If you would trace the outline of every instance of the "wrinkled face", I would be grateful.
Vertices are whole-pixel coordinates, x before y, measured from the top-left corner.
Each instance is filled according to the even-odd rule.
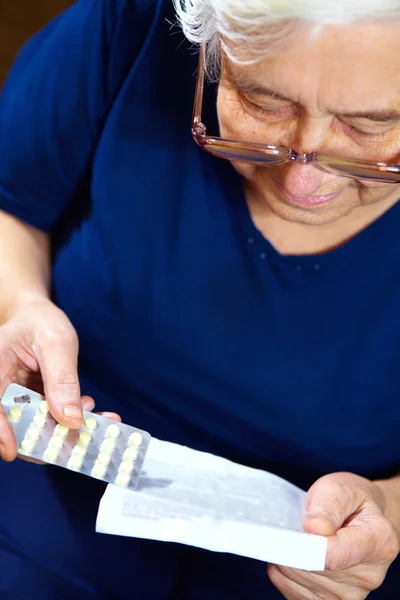
[[[359,158],[379,162],[400,163],[400,25],[381,22],[327,27],[314,39],[299,38],[283,49],[279,56],[268,58],[253,65],[237,65],[224,58],[218,96],[218,113],[221,136],[235,140],[285,146],[301,153],[315,152],[350,158]],[[239,163],[234,165],[272,210],[285,220],[318,225],[334,222],[350,213],[354,208],[380,202],[387,202],[400,196],[400,186],[391,184],[364,183],[324,172],[312,165],[293,163],[283,167],[261,167]]]

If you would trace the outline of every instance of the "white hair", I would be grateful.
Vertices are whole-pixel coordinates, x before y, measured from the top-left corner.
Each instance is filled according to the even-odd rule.
[[[221,47],[231,60],[244,64],[254,62],[262,56],[273,53],[282,41],[287,41],[290,35],[298,31],[302,27],[308,26],[314,34],[324,25],[347,24],[360,20],[373,19],[391,19],[400,17],[400,0],[173,0],[179,22],[187,39],[195,44],[201,44],[206,48],[207,68],[209,75],[218,72],[221,51]]]

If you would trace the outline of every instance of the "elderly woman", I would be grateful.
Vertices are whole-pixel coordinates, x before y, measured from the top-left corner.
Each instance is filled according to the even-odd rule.
[[[309,491],[304,530],[329,537],[326,571],[309,573],[174,545],[94,534],[94,520],[104,484],[60,469],[15,461],[17,446],[5,417],[1,414],[0,600],[130,600],[137,596],[154,600],[269,600],[364,599],[399,600],[400,566],[397,562],[400,524],[400,246],[399,163],[400,105],[400,0],[177,0],[175,9],[188,41],[170,25],[178,21],[170,0],[80,0],[26,44],[11,71],[0,98],[0,368],[1,392],[11,380],[34,387],[42,382],[54,417],[71,428],[82,425],[82,407],[111,411],[160,438],[184,444],[279,474]]]

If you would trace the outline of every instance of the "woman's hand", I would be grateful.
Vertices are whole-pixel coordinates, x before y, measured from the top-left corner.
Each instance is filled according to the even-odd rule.
[[[287,600],[364,600],[370,592],[381,585],[388,569],[400,550],[398,533],[394,525],[387,517],[387,500],[382,486],[361,477],[348,473],[337,473],[320,478],[309,490],[307,498],[307,511],[304,522],[304,531],[328,537],[328,551],[325,571],[314,573],[272,565],[268,567],[269,576],[272,582]]]
[[[81,427],[83,421],[82,407],[89,411],[94,408],[94,400],[87,396],[81,397],[77,370],[78,352],[78,340],[76,332],[65,314],[48,299],[41,296],[31,296],[20,301],[11,312],[8,319],[0,328],[0,399],[9,383],[17,383],[45,394],[51,413],[56,420],[72,429]],[[0,403],[0,457],[7,461],[13,460],[17,454],[17,447],[13,432]],[[102,413],[110,418],[120,420],[118,416],[112,413]]]

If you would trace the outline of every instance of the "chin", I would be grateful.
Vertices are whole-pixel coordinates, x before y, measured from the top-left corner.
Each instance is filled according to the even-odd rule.
[[[356,205],[349,206],[347,203],[345,207],[336,201],[324,205],[310,208],[295,206],[276,199],[267,198],[266,201],[271,211],[280,218],[286,221],[307,225],[319,226],[333,223],[350,214]]]

